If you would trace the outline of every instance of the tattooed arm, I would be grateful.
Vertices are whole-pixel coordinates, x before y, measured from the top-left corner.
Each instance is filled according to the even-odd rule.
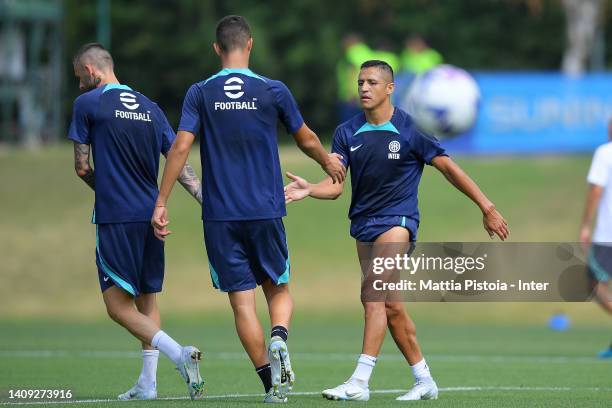
[[[202,189],[201,182],[194,170],[189,163],[185,163],[185,164],[179,175],[177,180],[185,189],[189,193],[197,200],[200,205],[202,204]]]
[[[90,146],[87,144],[83,144],[76,142],[74,144],[74,160],[75,170],[77,174],[91,189],[95,191],[94,176],[94,170],[91,168],[89,160],[90,152]]]

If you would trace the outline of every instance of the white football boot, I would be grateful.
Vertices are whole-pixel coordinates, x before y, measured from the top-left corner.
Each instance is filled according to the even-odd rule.
[[[396,398],[396,400],[401,401],[428,400],[434,400],[438,398],[438,388],[435,382],[432,378],[422,380],[418,380],[409,391],[405,394],[401,396]]]
[[[269,344],[268,353],[270,362],[272,382],[272,390],[273,394],[283,399],[293,387],[295,380],[295,375],[292,369],[287,346],[284,340],[278,336],[273,336]]]
[[[322,391],[322,395],[326,398],[330,400],[355,401],[368,401],[370,396],[369,388],[355,381],[350,380],[336,387]]]
[[[153,400],[157,398],[157,392],[155,387],[148,389],[141,387],[138,383],[130,389],[124,393],[118,395],[118,399],[126,401],[127,400]]]
[[[264,398],[264,403],[286,403],[288,400],[286,396],[280,396],[275,394],[274,392],[274,388],[271,388],[266,394]]]
[[[183,379],[186,383],[188,388],[189,394],[192,400],[202,398],[204,391],[204,381],[200,375],[199,364],[202,354],[195,346],[187,346],[182,348],[181,360],[177,367],[177,369]]]

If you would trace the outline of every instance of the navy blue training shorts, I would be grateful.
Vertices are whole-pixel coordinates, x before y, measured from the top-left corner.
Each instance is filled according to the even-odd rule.
[[[209,266],[212,282],[214,287],[224,292],[232,292],[250,290],[265,282],[268,278],[277,285],[288,283],[290,274],[290,266],[284,226],[281,218],[273,219],[233,221],[203,221],[205,243],[209,261]]]
[[[114,285],[124,290],[133,296],[138,296],[142,293],[155,293],[161,291],[164,277],[164,243],[154,236],[153,227],[147,222],[100,224],[96,225],[96,261],[101,289],[103,291]]]
[[[382,234],[394,227],[399,226],[403,227],[409,230],[410,234],[410,241],[415,243],[419,222],[410,217],[402,216],[375,216],[373,217],[357,217],[351,220],[350,235],[357,240],[361,242],[375,242],[378,237]]]

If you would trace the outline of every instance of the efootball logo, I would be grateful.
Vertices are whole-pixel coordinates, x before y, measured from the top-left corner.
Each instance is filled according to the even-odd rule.
[[[244,84],[243,80],[238,77],[231,77],[225,82],[224,87],[225,95],[231,99],[235,99],[239,98],[245,94],[242,90],[242,85]]]
[[[128,109],[133,110],[138,109],[139,105],[136,101],[136,96],[128,92],[122,92],[120,95],[120,100],[124,106]]]

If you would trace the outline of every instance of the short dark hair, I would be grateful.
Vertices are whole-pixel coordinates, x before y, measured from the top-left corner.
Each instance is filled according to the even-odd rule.
[[[114,63],[111,55],[107,49],[100,43],[92,42],[93,43],[88,43],[81,46],[73,58],[73,66],[82,65],[89,63],[94,65],[100,69],[106,70],[107,69],[113,69]]]
[[[387,72],[390,75],[392,83],[394,79],[394,73],[392,68],[387,62],[380,60],[369,60],[362,63],[362,64],[360,68],[361,69],[373,67],[376,67],[383,71]]]
[[[251,37],[251,31],[249,25],[244,17],[237,15],[229,15],[222,18],[218,23],[216,29],[216,41],[220,48],[224,52],[229,52],[235,49],[241,49],[246,47],[247,42]]]

